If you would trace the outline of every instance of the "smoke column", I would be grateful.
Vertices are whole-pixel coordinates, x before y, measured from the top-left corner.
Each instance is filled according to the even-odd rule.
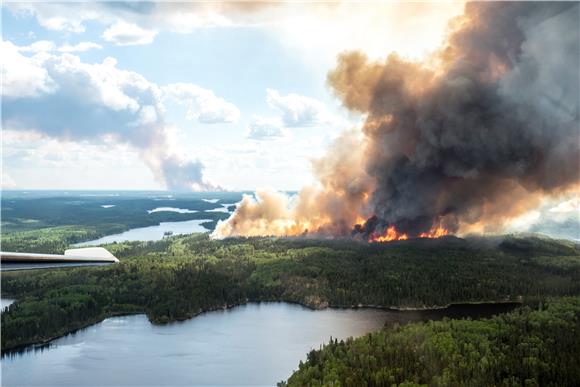
[[[506,220],[537,206],[541,198],[578,190],[580,162],[579,125],[580,58],[579,5],[574,3],[517,3],[484,2],[466,4],[464,14],[450,22],[447,40],[438,52],[423,62],[411,62],[392,54],[382,63],[370,62],[363,54],[356,52],[342,54],[335,69],[328,76],[329,84],[347,109],[367,115],[362,129],[346,133],[337,140],[325,157],[313,164],[319,182],[317,186],[304,188],[296,197],[265,191],[257,192],[258,200],[246,196],[231,217],[218,225],[213,237],[264,235],[352,235],[366,240],[401,239],[419,236],[439,236],[448,233],[484,232],[499,231]]]

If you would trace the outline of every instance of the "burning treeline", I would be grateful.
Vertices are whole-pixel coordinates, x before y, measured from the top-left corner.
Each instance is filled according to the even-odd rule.
[[[258,201],[246,196],[231,217],[217,226],[214,237],[238,236],[314,234],[336,236],[352,236],[371,241],[381,241],[421,237],[436,237],[452,233],[500,231],[505,221],[536,206],[541,198],[577,189],[579,185],[580,140],[579,133],[579,5],[574,3],[468,3],[462,16],[450,21],[447,42],[425,62],[413,62],[391,55],[382,63],[372,63],[361,53],[353,52],[340,55],[336,69],[328,75],[329,84],[348,109],[365,114],[367,119],[362,128],[345,133],[337,139],[324,158],[313,162],[319,185],[304,188],[294,197],[270,191],[257,191]]]

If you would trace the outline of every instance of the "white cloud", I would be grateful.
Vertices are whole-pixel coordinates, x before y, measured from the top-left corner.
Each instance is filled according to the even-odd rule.
[[[65,44],[59,47],[58,50],[60,52],[84,52],[93,49],[102,49],[102,46],[96,43],[90,42],[80,42],[80,43],[73,45]]]
[[[187,107],[187,119],[196,119],[202,123],[228,123],[235,122],[239,119],[240,113],[239,109],[234,105],[217,96],[210,90],[208,90],[194,84],[186,83],[175,83],[163,87],[164,96],[169,100]]]
[[[577,190],[572,191],[552,198],[544,197],[541,201],[538,207],[510,220],[506,225],[505,232],[536,232],[559,238],[570,238],[580,240],[580,201],[579,194]]]
[[[103,39],[114,44],[123,46],[130,45],[143,45],[152,43],[158,31],[144,29],[135,24],[119,21],[114,24],[104,31],[103,36],[102,34]]]
[[[332,122],[333,118],[326,108],[324,104],[316,99],[291,93],[284,96],[280,95],[276,90],[267,89],[267,101],[270,107],[274,108],[280,112],[285,126],[290,127],[300,127],[315,126]]]
[[[282,120],[278,117],[264,117],[255,115],[247,129],[247,133],[246,137],[253,140],[268,140],[279,139],[288,136],[288,132],[284,127]]]
[[[130,125],[134,122],[138,122],[144,108],[153,105],[159,112],[163,109],[159,100],[159,88],[138,73],[118,69],[114,58],[108,57],[101,63],[90,64],[82,62],[78,56],[67,53],[57,55],[45,52],[28,57],[19,53],[19,48],[8,42],[4,43],[8,49],[2,50],[11,53],[4,60],[6,70],[4,80],[6,86],[4,92],[4,123],[13,128],[34,129],[53,137],[68,138],[78,138],[99,137],[107,133],[113,133],[131,142],[148,135],[153,137],[153,126],[148,132]],[[155,125],[162,126],[163,121],[156,121]]]
[[[200,28],[253,26],[266,27],[281,38],[282,43],[301,53],[299,57],[309,62],[328,67],[334,65],[337,53],[347,50],[362,50],[374,58],[383,58],[391,52],[396,52],[406,57],[421,58],[439,47],[445,35],[448,20],[462,13],[464,7],[463,2],[432,3],[400,2],[372,2],[367,7],[355,2],[306,2],[299,4],[288,2],[248,2],[196,1],[174,2],[165,1],[151,2],[90,1],[78,2],[67,1],[63,2],[46,1],[42,2],[6,2],[6,7],[14,12],[36,17],[38,23],[48,29],[78,33],[84,31],[88,21],[99,23],[107,28],[120,21],[135,25],[146,30],[170,31],[181,33],[189,33]],[[369,36],[380,36],[382,39],[369,39]]]
[[[199,161],[181,156],[172,139],[172,129],[166,122],[161,88],[138,73],[117,68],[117,60],[111,57],[105,58],[102,63],[89,64],[81,61],[79,57],[69,53],[57,54],[42,52],[29,56],[22,55],[20,48],[9,42],[2,42],[4,90],[3,97],[3,128],[27,132],[32,130],[54,139],[77,142],[113,140],[120,144],[127,144],[137,151],[159,181],[171,189],[217,189],[203,179],[203,166]],[[231,118],[232,112],[220,105],[230,106],[210,91],[199,88],[202,92],[200,101],[206,104],[199,113],[199,119],[205,121],[217,120],[218,116]],[[197,90],[192,84],[186,90]],[[236,107],[234,113],[239,114]]]
[[[80,19],[70,18],[63,16],[53,16],[45,17],[39,14],[38,20],[40,25],[50,30],[61,31],[65,31],[79,33],[86,31],[83,23],[85,19]]]
[[[40,40],[33,43],[27,46],[18,47],[18,51],[22,52],[31,53],[47,52],[55,49],[55,44],[51,41],[44,40]]]
[[[94,21],[106,26],[111,26],[120,22],[137,26],[142,29],[149,30],[167,30],[183,33],[190,32],[197,28],[203,28],[220,26],[255,25],[258,21],[271,20],[264,16],[257,19],[256,15],[263,8],[270,7],[248,6],[244,3],[210,2],[98,2],[10,2],[6,6],[15,13],[22,15],[33,15],[41,26],[50,30],[80,33],[85,31],[87,22]]]
[[[66,2],[57,3],[41,2],[36,3],[24,2],[12,2],[5,5],[18,15],[31,15],[35,16],[39,24],[48,30],[80,33],[85,31],[84,22],[92,20],[106,20],[105,15],[98,9],[100,8],[89,2],[82,3]]]
[[[2,67],[3,97],[33,97],[51,91],[54,87],[54,83],[49,76],[47,71],[42,65],[43,58],[39,55],[31,57],[26,57],[19,52],[20,48],[8,41],[2,41],[0,46],[2,54]]]
[[[96,104],[117,112],[128,111],[132,114],[137,113],[143,105],[157,103],[156,96],[158,88],[155,84],[151,83],[138,73],[116,69],[117,60],[111,57],[105,58],[102,63],[92,64],[83,63],[79,57],[69,54],[64,54],[60,56],[55,56],[45,63],[53,79],[64,87],[63,89],[81,99],[82,102],[88,102]]]
[[[272,89],[267,89],[267,103],[273,109],[278,111],[280,115],[267,117],[254,115],[252,120],[247,129],[246,138],[254,140],[270,140],[284,138],[290,135],[288,128],[309,127],[325,125],[344,126],[345,121],[329,113],[324,103],[313,98],[303,96],[296,94],[280,95],[280,93]]]

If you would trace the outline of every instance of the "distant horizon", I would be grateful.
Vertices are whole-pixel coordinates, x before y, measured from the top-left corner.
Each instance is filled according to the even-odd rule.
[[[158,190],[131,190],[97,189],[8,189],[0,192],[2,203],[12,200],[42,199],[52,197],[86,198],[88,202],[96,200],[100,203],[112,202],[116,204],[123,202],[123,197],[138,197],[142,199],[152,198],[152,200],[160,200],[163,196],[168,201],[194,199],[218,199],[228,201],[227,197],[233,195],[249,195],[255,199],[257,190],[231,191],[203,191],[193,192]],[[580,242],[580,217],[574,210],[574,198],[568,202],[556,203],[542,207],[535,211],[535,216],[530,218],[524,218],[516,223],[511,227],[501,232],[470,233],[453,235],[461,237],[476,236],[499,236],[512,234],[546,236],[550,238],[571,240],[576,243]],[[298,197],[299,191],[289,191],[283,191],[288,197]]]

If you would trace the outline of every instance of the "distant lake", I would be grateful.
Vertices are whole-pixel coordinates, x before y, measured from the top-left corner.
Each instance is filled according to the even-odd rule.
[[[173,207],[158,207],[151,210],[147,210],[148,214],[159,212],[167,212],[186,213],[196,213],[200,211],[179,208]]]
[[[203,211],[206,212],[215,212],[232,213],[229,208],[232,206],[236,206],[238,204],[236,203],[221,203],[222,207],[215,208],[213,209]]]
[[[174,222],[161,222],[159,225],[132,229],[118,234],[110,235],[94,240],[74,244],[73,246],[78,247],[93,245],[98,245],[116,242],[135,241],[152,241],[161,240],[164,236],[164,232],[172,232],[172,235],[180,235],[203,232],[207,232],[209,231],[200,224],[211,220],[206,219],[194,220]]]
[[[218,199],[201,199],[204,201],[208,203],[210,203],[214,204],[218,202],[220,200]]]
[[[47,347],[27,350],[17,353],[10,353],[2,358],[2,380],[4,385],[19,386],[51,385],[56,386],[133,386],[238,385],[271,386],[290,376],[311,349],[316,349],[331,337],[341,339],[378,330],[387,322],[440,318],[449,313],[444,311],[422,312],[402,312],[367,309],[331,309],[313,311],[298,305],[283,303],[254,303],[227,310],[207,313],[186,321],[159,326],[151,325],[144,315],[109,318],[100,323],[54,341]],[[496,305],[475,305],[454,307],[450,314],[480,316],[503,312],[514,308],[513,304]]]
[[[229,213],[228,207],[224,206],[223,207],[219,207],[214,209],[208,210],[203,211],[205,212],[218,212]]]

